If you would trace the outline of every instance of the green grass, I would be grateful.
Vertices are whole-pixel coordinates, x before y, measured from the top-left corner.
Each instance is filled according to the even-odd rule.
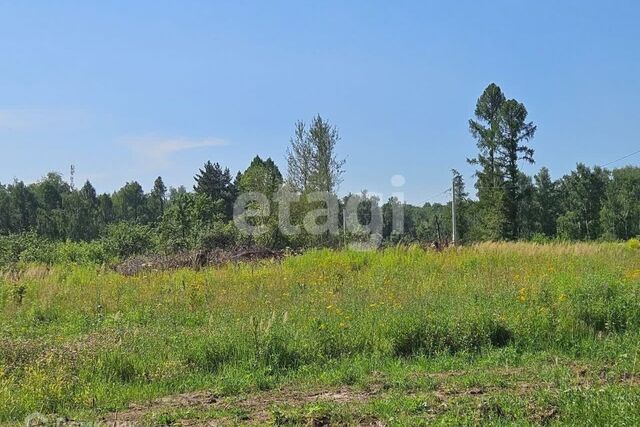
[[[162,425],[219,418],[228,423],[333,424],[521,424],[637,425],[640,421],[640,401],[637,360],[640,348],[640,251],[632,245],[616,244],[533,245],[529,244],[488,244],[440,253],[425,252],[417,248],[401,248],[372,253],[316,251],[277,262],[235,265],[199,271],[154,272],[126,278],[101,267],[65,265],[48,268],[31,266],[0,276],[0,423],[17,423],[34,411],[82,421],[99,420],[132,404],[187,392],[208,390],[226,404],[188,405],[156,404],[136,419],[143,424]]]

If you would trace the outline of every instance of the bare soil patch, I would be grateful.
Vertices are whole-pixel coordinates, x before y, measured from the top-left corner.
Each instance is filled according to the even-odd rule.
[[[210,392],[195,392],[166,397],[143,404],[132,404],[127,410],[110,414],[102,420],[108,425],[116,425],[126,423],[141,425],[151,416],[183,409],[192,409],[203,411],[210,409],[238,409],[248,414],[243,423],[261,425],[270,421],[271,415],[270,408],[281,406],[294,407],[316,402],[327,402],[343,404],[352,403],[363,403],[371,398],[371,393],[359,391],[344,387],[333,390],[306,391],[291,389],[284,389],[264,392],[240,398],[230,397],[220,397]],[[192,425],[204,425],[211,426],[232,424],[232,420],[182,420],[178,424],[183,426]]]

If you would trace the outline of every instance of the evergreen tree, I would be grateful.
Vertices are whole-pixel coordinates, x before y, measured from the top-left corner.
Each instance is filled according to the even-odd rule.
[[[235,192],[231,179],[230,172],[228,168],[223,169],[218,163],[212,164],[209,160],[194,178],[196,182],[194,189],[197,194],[201,194],[210,197],[213,201],[222,200],[224,204],[226,218],[230,219],[232,215]]]
[[[534,203],[534,199],[536,190],[531,177],[522,172],[519,172],[518,177],[516,193],[517,195],[517,219],[516,223],[518,227],[516,234],[520,239],[530,239],[536,231],[536,212]]]
[[[398,242],[406,235],[407,225],[407,218],[404,203],[401,203],[399,199],[395,197],[391,197],[382,207],[383,227],[382,238],[394,242]],[[399,223],[402,227],[402,232],[394,228],[394,221],[394,217],[398,217],[395,221],[402,221]]]
[[[528,208],[528,204],[523,204],[521,199],[526,196],[520,190],[530,186],[521,187],[521,173],[517,163],[522,160],[529,163],[533,163],[534,150],[523,144],[533,138],[537,127],[531,122],[527,122],[527,111],[524,105],[513,99],[504,102],[499,111],[500,134],[499,155],[499,162],[504,170],[505,184],[505,214],[506,224],[505,236],[511,239],[517,239],[522,228],[519,219],[524,217],[518,212],[520,207]]]
[[[238,171],[234,179],[232,184],[233,192],[233,197],[234,203],[241,191],[240,188],[240,182],[242,178],[242,172]]]
[[[475,113],[476,120],[469,120],[469,128],[477,143],[479,155],[469,162],[480,166],[480,170],[476,172],[479,205],[485,230],[485,237],[491,239],[516,239],[521,228],[518,221],[522,216],[517,212],[521,205],[520,178],[519,161],[533,162],[533,150],[524,144],[535,135],[536,127],[532,122],[527,122],[527,111],[524,105],[513,99],[507,100],[499,87],[492,82],[477,101]]]
[[[503,173],[498,160],[501,141],[500,116],[500,110],[506,99],[500,88],[492,83],[485,90],[476,103],[475,116],[477,120],[469,119],[469,128],[471,133],[476,140],[479,152],[476,158],[467,160],[472,164],[476,165],[480,168],[476,173],[477,180],[476,185],[480,218],[481,238],[495,240],[503,237],[506,223],[504,204],[505,195]]]
[[[153,188],[148,198],[148,209],[150,220],[154,222],[158,221],[161,217],[164,211],[166,202],[167,193],[167,189],[161,177],[159,177],[155,180]]]
[[[468,193],[466,192],[464,180],[461,174],[457,171],[453,170],[454,177],[453,184],[453,191],[455,192],[456,210],[456,228],[458,241],[463,242],[467,239],[470,227],[469,212],[469,206]]]

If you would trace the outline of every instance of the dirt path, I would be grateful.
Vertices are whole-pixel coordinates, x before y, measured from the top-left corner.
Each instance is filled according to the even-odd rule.
[[[272,423],[278,408],[299,408],[316,403],[329,403],[358,406],[393,394],[393,390],[385,388],[384,378],[380,377],[365,390],[345,386],[331,389],[299,389],[288,387],[237,397],[221,397],[209,392],[195,392],[166,397],[143,404],[134,404],[124,411],[107,415],[102,421],[111,426],[143,426],[155,421],[163,414],[173,414],[177,418],[169,420],[171,425],[190,426],[261,425]],[[499,387],[496,383],[463,387],[457,380],[470,373],[466,371],[458,371],[423,374],[436,381],[436,387],[416,393],[405,391],[403,395],[431,396],[431,405],[425,416],[435,418],[461,399],[472,399],[480,412],[496,410],[488,405],[488,399],[492,394],[508,391],[524,398],[541,389],[559,392],[556,384],[536,378],[535,373],[524,368],[492,369],[491,374],[504,380]],[[638,385],[640,381],[635,376],[609,377],[605,371],[591,372],[587,367],[575,365],[568,368],[574,375],[571,385],[576,388],[588,388],[609,383]],[[536,424],[547,424],[558,416],[557,407],[531,408],[530,421]],[[329,420],[320,415],[307,420],[307,425],[318,426],[329,425]],[[384,422],[374,419],[362,419],[358,422],[362,426],[384,426]],[[186,413],[197,416],[180,416]]]
[[[188,393],[162,398],[140,405],[136,404],[124,411],[110,414],[102,420],[108,425],[129,424],[141,425],[151,417],[159,414],[188,409],[203,412],[213,410],[229,410],[233,409],[246,414],[243,424],[263,425],[271,420],[272,416],[270,408],[281,406],[302,406],[310,403],[325,402],[342,404],[367,402],[376,392],[364,392],[345,387],[332,390],[305,391],[289,389],[283,389],[265,392],[243,397],[219,397],[209,392],[202,392]],[[223,419],[213,421],[193,420],[178,420],[177,424],[184,426],[220,426],[234,424],[238,421]]]

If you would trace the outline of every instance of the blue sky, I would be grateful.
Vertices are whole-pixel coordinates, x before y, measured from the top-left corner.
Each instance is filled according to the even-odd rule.
[[[568,172],[579,161],[592,165],[605,163],[640,149],[640,139],[635,128],[640,119],[640,3],[629,1],[467,1],[445,2],[409,1],[79,1],[0,1],[0,183],[18,178],[33,182],[51,169],[67,175],[70,163],[77,167],[77,181],[90,179],[99,191],[113,191],[129,180],[138,180],[147,190],[159,174],[168,185],[192,185],[192,176],[206,160],[217,161],[235,171],[246,168],[254,155],[270,156],[285,170],[285,153],[296,119],[308,120],[318,112],[339,127],[342,138],[338,153],[348,160],[341,193],[366,189],[387,195],[394,191],[389,180],[395,174],[404,175],[406,199],[411,202],[444,201],[447,195],[437,195],[449,184],[451,167],[471,174],[465,159],[475,155],[475,143],[466,128],[477,98],[490,81],[499,84],[508,96],[524,102],[539,130],[532,145],[536,150],[536,165],[525,169],[532,173],[545,164],[556,177]],[[638,155],[614,166],[640,162]]]

